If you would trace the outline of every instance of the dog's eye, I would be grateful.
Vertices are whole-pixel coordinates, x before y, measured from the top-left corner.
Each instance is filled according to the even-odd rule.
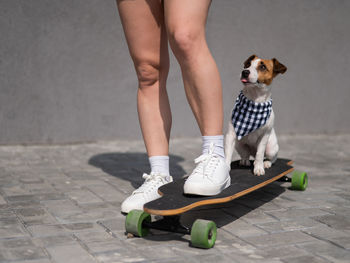
[[[267,70],[267,67],[263,64],[262,63],[259,67],[259,69],[263,71]]]

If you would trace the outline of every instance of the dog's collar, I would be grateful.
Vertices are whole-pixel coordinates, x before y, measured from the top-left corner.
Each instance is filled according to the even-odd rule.
[[[272,99],[266,102],[258,103],[248,99],[243,93],[242,90],[236,100],[231,119],[237,136],[238,140],[259,128],[265,125],[271,114],[272,108]]]

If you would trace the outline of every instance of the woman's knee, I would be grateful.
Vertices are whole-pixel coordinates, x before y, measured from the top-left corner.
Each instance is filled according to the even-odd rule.
[[[179,57],[186,59],[190,58],[199,47],[202,43],[205,43],[205,37],[203,33],[198,30],[191,29],[187,27],[178,27],[180,28],[170,29],[168,31],[168,36],[170,45],[173,51],[177,57],[181,56]]]
[[[168,66],[164,65],[160,65],[156,63],[144,62],[135,62],[135,67],[139,83],[139,87],[142,88],[151,87],[155,84],[160,81],[162,77],[166,77],[168,70]]]

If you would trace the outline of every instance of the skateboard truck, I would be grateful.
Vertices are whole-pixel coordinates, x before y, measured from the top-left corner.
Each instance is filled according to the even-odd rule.
[[[293,180],[287,176],[284,176],[282,177],[276,181],[285,182],[290,182]]]
[[[166,216],[159,220],[151,222],[147,221],[142,222],[142,227],[164,231],[183,234],[190,234],[192,229],[181,224],[179,215],[175,215],[173,216]]]

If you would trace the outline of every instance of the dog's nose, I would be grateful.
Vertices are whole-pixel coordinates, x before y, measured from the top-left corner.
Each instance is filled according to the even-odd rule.
[[[243,70],[241,74],[242,78],[248,78],[248,77],[250,73],[250,71],[248,70]]]

